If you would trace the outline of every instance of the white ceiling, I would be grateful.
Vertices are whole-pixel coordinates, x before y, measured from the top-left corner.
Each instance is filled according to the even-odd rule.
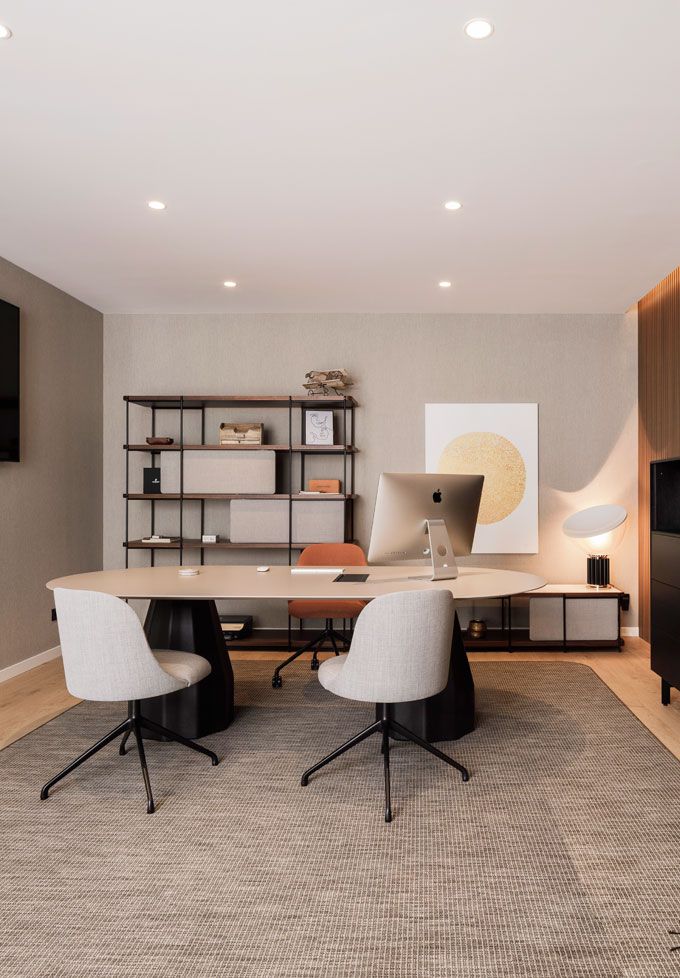
[[[254,311],[621,312],[680,262],[680,57],[680,4],[672,0],[195,0],[0,0],[0,21],[13,29],[14,38],[0,44],[0,254],[106,312]],[[484,14],[495,23],[495,34],[483,43],[468,40],[461,29],[468,19]],[[168,202],[164,213],[147,209],[151,197]],[[451,197],[465,204],[456,214],[441,207]],[[222,280],[237,279],[238,289],[225,290]],[[451,290],[438,289],[440,279],[452,280]]]

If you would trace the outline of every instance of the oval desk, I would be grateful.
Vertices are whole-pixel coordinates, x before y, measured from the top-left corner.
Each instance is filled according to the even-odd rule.
[[[272,566],[268,572],[258,573],[254,566],[203,566],[195,577],[179,577],[177,566],[114,570],[86,573],[51,580],[46,587],[94,590],[126,599],[150,599],[145,628],[151,647],[196,652],[210,661],[213,673],[195,686],[145,702],[145,714],[161,724],[193,740],[227,728],[234,716],[233,673],[215,605],[215,600],[372,599],[393,592],[434,588],[450,590],[455,600],[469,600],[514,595],[544,586],[544,579],[529,573],[463,566],[456,580],[433,582],[422,576],[427,569],[422,566],[366,567],[369,578],[365,583],[333,583],[334,574],[296,574],[287,566]],[[422,701],[394,705],[395,719],[429,741],[456,739],[474,728],[474,686],[456,615],[448,685],[440,694]]]

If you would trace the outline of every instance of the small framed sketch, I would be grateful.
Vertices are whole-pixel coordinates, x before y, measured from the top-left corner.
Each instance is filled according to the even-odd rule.
[[[307,410],[305,413],[305,434],[306,444],[311,445],[332,445],[334,442],[333,419],[333,412],[330,410]]]

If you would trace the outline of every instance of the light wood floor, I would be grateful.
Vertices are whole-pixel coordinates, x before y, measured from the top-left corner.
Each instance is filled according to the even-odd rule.
[[[506,653],[477,652],[469,654],[472,661],[533,661],[539,670],[542,661],[580,662],[590,666],[596,673],[644,724],[676,757],[680,760],[680,693],[674,690],[670,706],[662,707],[660,700],[660,680],[649,668],[649,646],[640,639],[628,638],[621,654],[610,650],[578,653],[544,652],[539,651]],[[0,684],[0,749],[7,746],[79,702],[69,695],[65,687],[61,660],[57,659]],[[232,659],[260,659],[274,662],[283,658],[279,653],[231,653]]]
[[[66,689],[61,657],[48,662],[0,684],[0,750],[29,733],[73,706],[79,701],[71,696]]]

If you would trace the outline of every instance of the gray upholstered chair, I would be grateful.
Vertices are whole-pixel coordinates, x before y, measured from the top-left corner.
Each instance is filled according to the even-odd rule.
[[[379,704],[379,718],[304,773],[300,783],[306,787],[312,774],[373,734],[381,733],[385,786],[385,821],[392,821],[390,789],[390,734],[411,741],[458,770],[464,782],[470,780],[467,769],[391,717],[391,704],[425,699],[440,692],[447,685],[455,611],[453,597],[447,589],[396,593],[374,599],[358,618],[349,653],[323,662],[318,671],[319,681],[328,691],[345,698]]]
[[[207,660],[192,653],[166,650],[151,651],[142,626],[133,609],[117,597],[98,592],[56,588],[54,593],[66,684],[72,696],[93,701],[128,701],[128,717],[43,786],[40,796],[44,801],[56,783],[121,734],[120,754],[124,754],[127,738],[132,732],[136,740],[147,797],[147,813],[153,813],[155,809],[143,745],[142,728],[158,736],[167,738],[210,757],[214,766],[219,762],[214,753],[143,716],[140,711],[140,700],[170,693],[195,684],[211,673],[211,666]]]

